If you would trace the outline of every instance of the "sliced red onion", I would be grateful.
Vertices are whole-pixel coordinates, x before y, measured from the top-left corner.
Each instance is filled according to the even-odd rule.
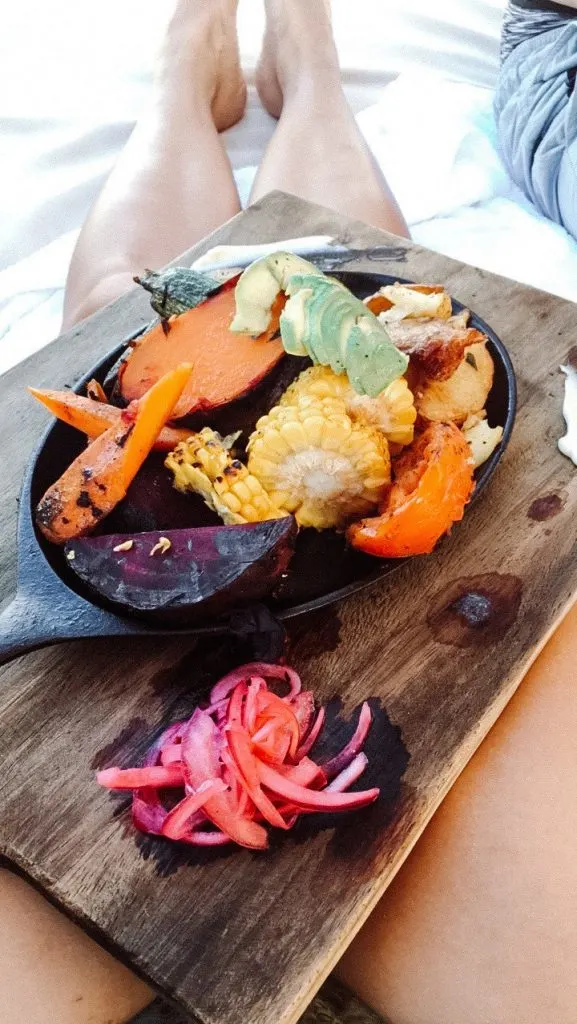
[[[294,670],[286,666],[282,666],[265,663],[255,662],[246,665],[232,671],[217,683],[213,688],[210,695],[211,705],[229,696],[232,690],[239,682],[246,681],[255,676],[267,679],[277,679],[287,683],[290,688],[290,696],[295,696],[301,691],[302,687],[300,678]]]
[[[291,698],[285,698],[289,704],[295,715],[299,728],[301,742],[305,738],[309,731],[314,720],[315,712],[315,708],[314,695],[309,691],[304,691]]]
[[[369,705],[365,702],[362,706],[357,727],[351,739],[339,754],[327,762],[321,765],[329,781],[338,775],[343,769],[347,767],[361,750],[364,744],[372,722],[372,713]]]
[[[355,757],[351,763],[331,781],[324,791],[327,792],[343,792],[349,788],[364,772],[368,764],[368,759],[362,751]]]
[[[168,744],[161,752],[160,759],[162,766],[168,766],[174,764],[182,764],[182,745],[179,743]]]
[[[272,793],[299,808],[306,810],[335,811],[344,811],[362,807],[378,798],[380,792],[378,788],[350,793],[328,793],[327,790],[317,791],[300,786],[279,774],[273,767],[257,761],[259,777],[262,785]]]
[[[243,717],[243,726],[251,733],[253,733],[257,714],[257,694],[266,688],[266,681],[261,677],[256,676],[249,679]]]
[[[132,806],[131,810],[133,823],[138,830],[155,834],[161,834],[167,811],[162,804],[157,790],[147,789],[138,789],[133,792]],[[143,767],[155,766],[159,763],[161,752],[164,746],[175,742],[176,738],[180,736],[182,728],[187,724],[183,721],[179,721],[170,726],[162,732],[150,748],[143,761]]]
[[[211,831],[204,831],[199,829],[195,829],[178,840],[197,847],[212,847],[230,844],[233,840],[229,836],[222,832],[217,830]]]
[[[304,757],[308,755],[316,741],[324,724],[326,712],[324,707],[321,707],[308,734],[297,750],[295,756],[295,761],[300,761]]]
[[[301,680],[292,669],[255,662],[231,673],[213,688],[210,705],[196,710],[188,721],[175,723],[161,734],[146,755],[142,768],[127,769],[111,768],[99,773],[98,782],[110,788],[134,788],[132,810],[134,823],[137,829],[195,846],[214,847],[233,842],[254,849],[265,849],[269,840],[262,822],[283,830],[290,829],[302,814],[351,810],[365,806],[380,795],[376,788],[360,792],[346,792],[361,775],[369,762],[362,750],[372,719],[369,705],[363,704],[354,735],[342,751],[322,767],[308,756],[325,722],[324,708],[315,715],[313,694],[301,691]],[[184,796],[169,810],[162,805],[160,794],[167,785],[178,788]],[[280,698],[268,689],[266,679],[281,679],[289,685],[289,693]]]
[[[169,838],[177,840],[190,831],[190,820],[206,803],[211,797],[225,791],[226,787],[221,779],[213,779],[203,783],[195,793],[185,796],[166,816],[161,833]]]

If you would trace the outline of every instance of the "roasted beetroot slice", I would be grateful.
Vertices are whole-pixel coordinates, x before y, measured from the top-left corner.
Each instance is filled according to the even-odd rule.
[[[196,528],[129,535],[109,535],[77,539],[66,546],[67,565],[102,602],[125,614],[144,616],[177,624],[219,615],[266,596],[274,586],[278,577],[287,567],[293,552],[297,529],[293,517],[253,524]]]

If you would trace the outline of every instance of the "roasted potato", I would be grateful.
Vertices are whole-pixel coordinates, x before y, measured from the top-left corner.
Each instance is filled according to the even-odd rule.
[[[446,380],[421,380],[415,388],[415,402],[418,413],[422,419],[435,422],[447,422],[452,421],[460,425],[471,415],[480,412],[484,407],[493,382],[494,368],[493,360],[486,347],[486,342],[481,342],[470,346],[455,372]]]
[[[473,457],[475,469],[484,464],[489,458],[502,439],[503,435],[503,426],[490,427],[486,417],[486,413],[483,409],[480,414],[470,416],[463,424],[462,431],[470,446]]]

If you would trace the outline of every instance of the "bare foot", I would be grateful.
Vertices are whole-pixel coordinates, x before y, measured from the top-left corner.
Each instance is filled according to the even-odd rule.
[[[161,51],[157,72],[164,91],[173,77],[177,88],[182,88],[182,77],[173,75],[175,67],[189,66],[191,86],[198,94],[199,100],[209,102],[216,127],[220,132],[230,128],[243,117],[246,105],[247,90],[240,63],[236,22],[238,0],[178,0]]]
[[[267,23],[262,52],[256,73],[256,84],[261,101],[268,112],[275,118],[280,118],[285,98],[291,90],[298,87],[299,77],[303,79],[313,74],[339,78],[338,58],[332,32],[330,0],[265,0]]]

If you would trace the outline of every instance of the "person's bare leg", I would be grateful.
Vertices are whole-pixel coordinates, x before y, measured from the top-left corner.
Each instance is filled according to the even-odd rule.
[[[69,327],[131,288],[133,273],[162,266],[239,211],[239,201],[228,157],[218,133],[242,118],[246,101],[246,89],[239,63],[236,30],[236,11],[238,0],[179,0],[159,56],[150,108],[140,120],[83,227],[70,267],[65,296],[64,327]]]
[[[76,926],[61,915],[24,881],[7,871],[0,868],[0,1024],[123,1024],[152,1000],[153,994],[149,988],[98,946]]]
[[[230,166],[217,132],[242,117],[246,93],[238,62],[235,23],[237,0],[179,0],[161,53],[150,110],[136,128],[83,229],[70,267],[65,306],[65,326],[69,326],[132,287],[132,274],[149,266],[161,266],[239,210],[239,202]],[[49,904],[25,882],[5,869],[0,872],[0,1024],[122,1024],[153,1000],[153,991]]]
[[[266,0],[267,26],[262,57],[257,73],[257,85],[261,99],[266,108],[279,122],[256,177],[251,198],[253,202],[274,188],[283,190],[398,234],[408,237],[408,228],[392,195],[358,128],[342,90],[338,60],[332,32],[329,0]]]
[[[577,605],[540,655],[521,687],[442,805],[407,862],[340,965],[339,975],[394,1024],[574,1024],[577,1020],[577,708]]]

